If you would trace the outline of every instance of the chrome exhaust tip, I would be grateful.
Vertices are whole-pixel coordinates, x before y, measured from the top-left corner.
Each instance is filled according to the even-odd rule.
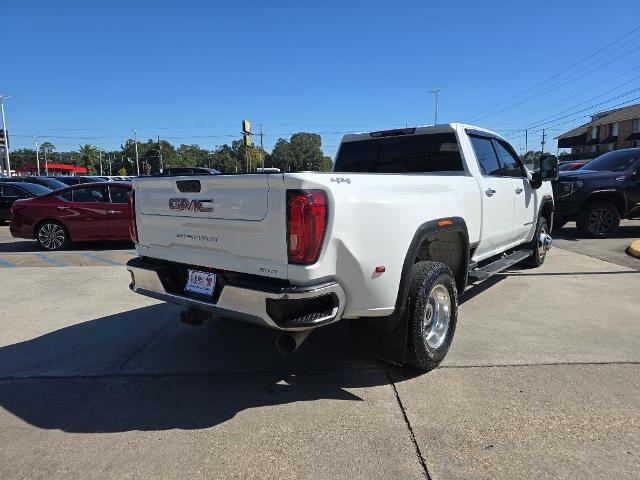
[[[276,347],[279,352],[284,355],[289,355],[295,352],[311,333],[312,329],[307,330],[282,333],[276,338]]]

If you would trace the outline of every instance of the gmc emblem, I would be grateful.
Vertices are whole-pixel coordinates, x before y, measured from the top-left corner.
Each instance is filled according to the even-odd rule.
[[[184,211],[190,211],[207,213],[209,212],[213,212],[213,206],[209,205],[214,201],[211,199],[194,199],[190,200],[186,198],[170,198],[169,201],[169,207],[171,210]]]

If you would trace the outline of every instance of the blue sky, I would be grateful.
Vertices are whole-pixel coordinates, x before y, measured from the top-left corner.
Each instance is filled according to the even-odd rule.
[[[0,0],[0,20],[5,58],[0,67],[0,94],[12,96],[5,104],[13,148],[33,145],[31,134],[52,142],[61,150],[75,149],[81,143],[91,143],[106,149],[117,148],[135,127],[143,139],[159,135],[175,144],[195,142],[209,149],[237,138],[243,117],[264,125],[266,147],[298,130],[322,133],[324,151],[333,156],[343,133],[433,123],[433,88],[441,89],[439,122],[465,121],[502,131],[544,124],[552,136],[586,121],[581,115],[640,98],[640,71],[640,1],[616,1],[615,6],[593,1],[375,1],[226,1],[112,1],[108,2]],[[528,146],[539,148],[540,126],[531,129]],[[508,133],[518,151],[524,148],[523,132]]]

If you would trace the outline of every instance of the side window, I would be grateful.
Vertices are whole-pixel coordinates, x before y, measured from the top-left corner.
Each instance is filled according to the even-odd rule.
[[[85,187],[73,189],[73,202],[84,203],[96,203],[105,202],[105,191],[104,187]]]
[[[63,200],[71,202],[73,200],[72,195],[72,193],[73,191],[69,189],[70,190],[66,190],[58,194],[57,197]]]
[[[502,167],[502,175],[509,177],[525,177],[524,172],[520,164],[519,160],[503,142],[494,140],[494,144],[498,153]]]
[[[130,190],[126,188],[122,187],[109,187],[111,199],[111,203],[122,204],[128,204],[128,195]]]
[[[491,140],[488,138],[469,136],[474,149],[482,175],[487,176],[501,176],[501,171],[500,166],[494,149]]]
[[[26,198],[28,197],[26,193],[24,191],[17,187],[8,185],[6,185],[2,187],[2,196],[7,197],[11,197],[20,199],[21,198]]]

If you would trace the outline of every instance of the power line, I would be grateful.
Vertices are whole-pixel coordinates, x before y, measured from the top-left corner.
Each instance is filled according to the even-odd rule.
[[[640,27],[638,27],[617,38],[608,44],[584,57],[571,65],[527,89],[513,96],[497,105],[498,106],[504,105],[524,95],[569,71],[587,60],[592,59],[596,55],[606,50],[613,45],[626,38],[638,31],[640,31]],[[478,113],[470,118],[474,119],[482,114],[495,108],[495,106]]]
[[[545,95],[546,95],[564,86],[574,82],[577,80],[595,72],[600,69],[629,54],[637,50],[640,50],[640,46],[638,46],[633,49],[622,54],[598,66],[583,73],[582,74],[560,83],[552,86],[547,90],[538,93],[497,111],[480,116],[473,119],[475,121],[489,117],[507,111]]]
[[[589,92],[601,86],[609,83],[630,73],[640,69],[640,65],[638,65],[633,68],[619,75],[610,78],[605,81],[581,91],[576,94],[565,97],[563,100],[555,102],[551,104],[522,116],[514,118],[513,121],[517,121],[529,117],[534,114],[547,110],[551,108],[555,108],[558,104],[564,103],[574,98],[578,97],[587,92]],[[584,103],[604,95],[624,86],[640,78],[640,75],[619,85],[597,96],[587,100]]]

